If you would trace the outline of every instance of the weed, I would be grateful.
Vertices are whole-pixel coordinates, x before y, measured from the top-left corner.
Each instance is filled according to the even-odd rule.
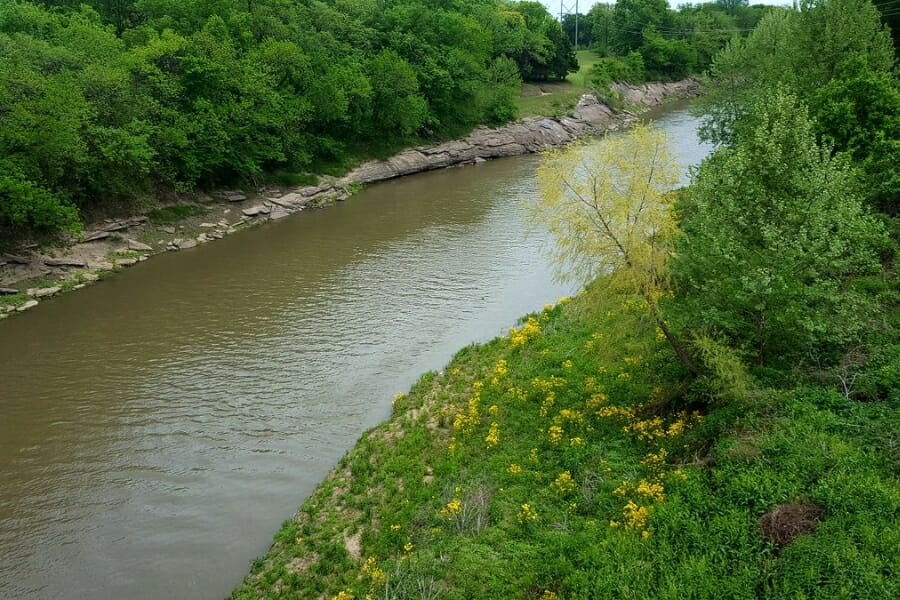
[[[197,204],[187,203],[185,204],[177,204],[159,207],[149,211],[146,215],[152,223],[158,225],[162,225],[173,224],[188,218],[206,214],[207,208]]]

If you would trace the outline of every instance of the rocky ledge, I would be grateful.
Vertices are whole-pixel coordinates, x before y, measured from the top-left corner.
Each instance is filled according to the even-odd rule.
[[[538,117],[526,118],[498,128],[479,127],[465,138],[431,146],[420,146],[406,150],[388,159],[365,162],[342,178],[329,178],[320,185],[298,188],[278,198],[267,198],[267,202],[277,204],[288,212],[300,209],[310,201],[323,198],[341,199],[347,195],[347,189],[354,185],[366,184],[411,174],[458,165],[476,163],[495,158],[527,154],[567,144],[579,138],[615,130],[636,119],[630,111],[617,111],[600,101],[593,94],[584,94],[568,117]],[[654,107],[671,98],[698,96],[700,83],[694,79],[685,79],[677,82],[644,84],[636,86],[620,83],[611,84],[611,90],[622,97],[625,104],[631,106]]]
[[[65,290],[54,283],[26,290],[14,286],[18,282],[41,277],[44,281],[66,283],[65,289],[78,288],[97,280],[102,272],[130,266],[157,252],[189,249],[201,244],[217,240],[246,226],[265,221],[277,220],[308,207],[319,206],[346,199],[357,186],[425,171],[536,152],[570,143],[576,139],[622,128],[637,118],[630,111],[618,111],[599,101],[595,95],[587,94],[581,97],[570,116],[525,118],[498,128],[479,127],[465,138],[435,145],[410,148],[386,160],[366,162],[341,178],[322,177],[319,185],[296,188],[285,192],[281,190],[262,190],[257,199],[250,199],[238,190],[218,193],[224,204],[221,221],[199,223],[193,233],[183,225],[152,227],[145,216],[106,222],[92,229],[53,256],[34,254],[28,256],[0,255],[0,320],[14,311],[23,311],[39,304],[37,299],[51,296]],[[693,78],[671,83],[653,83],[636,86],[616,83],[610,87],[629,106],[654,107],[671,98],[697,96],[700,84]],[[153,239],[155,246],[133,239],[136,234]],[[4,294],[11,299],[3,302]]]

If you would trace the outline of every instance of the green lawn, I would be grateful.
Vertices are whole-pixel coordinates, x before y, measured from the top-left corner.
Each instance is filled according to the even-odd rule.
[[[568,75],[565,81],[527,83],[523,84],[522,92],[516,103],[520,117],[539,116],[560,116],[565,114],[574,107],[581,95],[591,90],[589,79],[589,73],[591,68],[598,60],[597,54],[589,50],[581,50],[576,53],[579,64],[579,70]]]

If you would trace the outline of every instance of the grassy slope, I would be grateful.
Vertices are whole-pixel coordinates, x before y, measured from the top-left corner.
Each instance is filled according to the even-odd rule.
[[[592,90],[588,77],[591,67],[597,62],[598,58],[594,52],[589,50],[581,50],[576,53],[579,65],[579,71],[568,75],[565,81],[558,82],[528,83],[523,85],[522,93],[516,103],[519,113],[519,117],[540,116],[559,116],[564,114],[569,110],[574,107],[581,95]]]
[[[896,405],[850,403],[833,391],[815,388],[761,394],[752,406],[716,409],[699,418],[681,412],[667,399],[681,395],[681,375],[668,351],[641,318],[641,308],[608,300],[603,307],[583,296],[542,312],[510,337],[461,350],[444,372],[426,374],[407,396],[397,397],[393,419],[367,433],[277,535],[270,553],[256,562],[235,598],[688,598],[900,598],[900,494],[898,490],[900,411]],[[803,536],[780,552],[760,535],[758,518],[778,504],[810,500],[826,511],[815,536]]]

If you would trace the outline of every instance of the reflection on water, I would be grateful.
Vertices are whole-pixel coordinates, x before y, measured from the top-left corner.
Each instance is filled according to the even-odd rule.
[[[457,348],[501,334],[520,316],[573,291],[554,282],[541,250],[541,236],[525,239],[524,205],[535,196],[534,156],[424,174],[374,186],[345,203],[324,211],[304,213],[189,251],[157,257],[99,285],[48,302],[0,327],[0,598],[217,598],[226,595],[245,573],[249,561],[266,549],[274,531],[365,429],[387,417],[392,393],[407,389],[422,372],[443,367]],[[664,116],[659,125],[672,132],[680,151],[691,147],[695,122],[685,112]],[[686,159],[695,163],[707,150],[696,146]]]

